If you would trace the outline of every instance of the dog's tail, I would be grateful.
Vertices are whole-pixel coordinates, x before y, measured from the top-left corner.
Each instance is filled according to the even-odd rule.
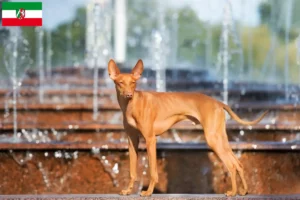
[[[260,122],[265,116],[269,111],[268,110],[263,113],[260,117],[252,121],[247,121],[243,120],[236,115],[232,110],[230,107],[225,104],[222,103],[223,108],[228,112],[231,117],[239,123],[245,125],[254,125]]]

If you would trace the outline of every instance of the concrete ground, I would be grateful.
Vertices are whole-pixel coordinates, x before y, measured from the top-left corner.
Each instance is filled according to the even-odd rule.
[[[0,195],[0,199],[13,200],[32,200],[36,199],[41,200],[105,200],[103,199],[110,200],[120,199],[127,200],[125,199],[142,200],[148,199],[157,200],[218,200],[222,199],[242,200],[240,199],[247,200],[255,200],[253,199],[262,200],[262,199],[269,200],[300,200],[300,192],[299,194],[289,195],[251,195],[231,197],[226,197],[225,195],[213,194],[155,194],[150,197],[140,197],[139,195],[121,196],[113,194],[82,194],[77,195],[73,194],[61,195],[47,195],[49,194],[43,195]]]

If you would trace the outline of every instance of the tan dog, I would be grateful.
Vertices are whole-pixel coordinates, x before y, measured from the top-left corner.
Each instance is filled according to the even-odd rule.
[[[259,118],[251,122],[243,121],[232,111],[230,107],[210,97],[203,94],[197,93],[169,92],[152,92],[136,91],[136,81],[140,78],[144,68],[142,60],[139,60],[130,74],[121,74],[115,62],[111,59],[108,64],[108,70],[110,77],[115,83],[118,102],[123,113],[123,121],[125,130],[128,136],[130,163],[130,181],[127,189],[121,191],[121,195],[127,195],[131,193],[137,177],[137,158],[139,139],[141,134],[145,139],[149,163],[150,175],[150,182],[147,191],[142,191],[141,196],[150,196],[153,192],[155,185],[158,181],[156,153],[156,136],[160,135],[169,129],[173,125],[178,122],[189,118],[193,123],[202,125],[207,143],[223,162],[231,175],[232,190],[225,193],[228,196],[233,196],[237,194],[236,175],[237,171],[242,181],[243,187],[239,193],[244,196],[248,190],[244,175],[243,167],[232,151],[228,141],[225,126],[225,114],[224,109],[238,122],[245,125],[253,125],[257,123],[266,115],[267,111],[262,114]]]

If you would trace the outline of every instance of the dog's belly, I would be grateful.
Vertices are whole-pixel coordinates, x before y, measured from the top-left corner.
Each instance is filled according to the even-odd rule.
[[[163,120],[158,120],[154,121],[153,127],[155,135],[160,135],[167,131],[169,129],[175,124],[180,121],[187,119],[186,116],[182,115],[176,115]]]

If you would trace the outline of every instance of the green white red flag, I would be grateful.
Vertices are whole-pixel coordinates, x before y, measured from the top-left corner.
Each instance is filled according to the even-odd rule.
[[[2,2],[2,26],[42,26],[42,2]]]

